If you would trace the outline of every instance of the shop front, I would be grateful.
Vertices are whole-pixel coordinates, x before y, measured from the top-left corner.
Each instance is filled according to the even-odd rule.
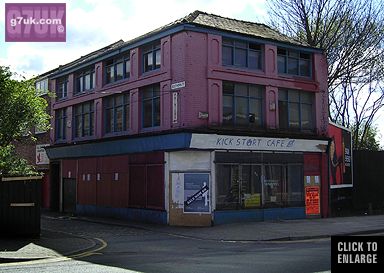
[[[327,213],[327,183],[328,183],[326,150],[328,142],[324,140],[284,139],[272,138],[260,138],[244,136],[230,136],[199,134],[192,134],[190,146],[193,150],[169,152],[170,182],[170,197],[169,224],[174,225],[205,225],[244,221],[258,221],[282,219],[297,219],[309,217],[319,217]],[[308,188],[317,189],[319,193],[316,206],[319,210],[308,210],[309,203]],[[191,184],[190,180],[194,177],[200,181]]]
[[[185,226],[207,226],[235,222],[287,219],[297,219],[309,217],[328,217],[328,171],[327,140],[313,139],[266,138],[262,137],[188,133],[172,134],[89,143],[59,147],[51,147],[47,150],[51,159],[59,163],[57,171],[52,170],[53,177],[57,178],[57,198],[53,199],[64,211],[68,209],[80,214],[117,217],[130,220]]]

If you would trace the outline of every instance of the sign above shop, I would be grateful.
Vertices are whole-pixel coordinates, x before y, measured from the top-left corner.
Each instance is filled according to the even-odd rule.
[[[45,150],[45,147],[49,146],[49,144],[43,144],[39,145],[36,145],[36,161],[35,161],[37,165],[44,165],[49,164],[49,159]]]
[[[247,136],[235,136],[211,134],[192,134],[192,140],[191,138],[190,148],[203,149],[213,149],[218,150],[222,149],[227,150],[241,150],[264,151],[270,151],[315,152],[325,152],[328,144],[327,140],[314,140],[300,139],[278,138],[251,137]]]

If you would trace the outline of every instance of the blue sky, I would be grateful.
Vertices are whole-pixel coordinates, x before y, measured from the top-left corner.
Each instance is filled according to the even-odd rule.
[[[112,43],[120,39],[127,40],[131,39],[183,17],[197,9],[203,11],[237,19],[258,22],[265,22],[266,18],[265,0],[195,0],[191,1],[179,0],[80,0],[22,0],[1,0],[0,11],[0,27],[1,31],[0,44],[0,65],[11,65],[11,69],[27,77],[38,75],[78,58],[83,55]],[[52,3],[67,3],[67,43],[6,43],[4,36],[4,4],[12,2],[37,3],[45,2]]]

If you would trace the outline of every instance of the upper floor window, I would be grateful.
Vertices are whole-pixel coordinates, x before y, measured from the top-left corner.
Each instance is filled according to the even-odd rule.
[[[92,136],[94,133],[94,104],[92,100],[88,102],[77,105],[74,106],[74,134],[76,138],[81,137]]]
[[[263,88],[260,86],[248,84],[244,84],[228,82],[223,82],[223,124],[235,125],[243,125],[257,127],[261,127],[263,124],[263,118],[262,114],[263,110]]]
[[[142,123],[143,128],[146,128],[160,126],[160,86],[159,84],[155,84],[150,86],[145,87],[141,90],[142,106]]]
[[[156,43],[152,44],[143,48],[142,51],[143,68],[143,72],[147,72],[155,70],[160,68],[161,64],[161,56],[160,41]]]
[[[129,129],[130,113],[130,96],[129,92],[127,93],[121,94],[113,96],[106,97],[103,103],[104,107],[105,127],[105,133],[107,134],[109,133],[125,131]]]
[[[314,112],[313,108],[314,94],[310,92],[306,91],[291,90],[283,89],[279,89],[279,126],[281,129],[304,130],[314,130]]]
[[[281,73],[300,76],[309,77],[311,76],[311,54],[302,52],[278,48],[277,53],[278,69],[278,73]]]
[[[106,64],[106,79],[105,77],[106,84],[115,82],[124,79],[128,79],[130,76],[131,67],[130,63],[130,59],[129,55],[127,56],[121,57],[107,61]]]
[[[95,72],[93,68],[87,70],[85,70],[77,74],[76,77],[75,82],[76,80],[75,89],[75,94],[77,94],[85,92],[94,88],[95,86],[96,81],[95,80]]]
[[[62,99],[67,97],[68,79],[66,76],[58,79],[57,78],[56,89],[56,96],[58,100]]]
[[[48,88],[49,90],[48,83],[48,79],[46,79],[42,80],[36,81],[35,86],[37,94],[38,95],[43,95],[48,93]]]
[[[262,52],[261,45],[253,43],[245,42],[234,40],[224,38],[222,44],[222,61],[223,65],[229,65],[246,68],[253,69],[262,69]]]
[[[62,141],[66,139],[66,108],[62,108],[55,111],[55,140],[58,141]]]

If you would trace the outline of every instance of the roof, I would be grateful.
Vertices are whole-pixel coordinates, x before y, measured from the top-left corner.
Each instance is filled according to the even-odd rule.
[[[62,71],[72,67],[80,65],[92,60],[104,54],[114,50],[118,48],[125,43],[122,39],[118,41],[113,43],[102,48],[92,52],[73,61],[64,65],[61,65],[57,68],[51,71],[53,71],[59,73]]]
[[[197,10],[188,15],[169,24],[165,25],[145,34],[124,43],[126,45],[148,37],[155,34],[176,26],[184,24],[190,24],[225,31],[229,31],[234,33],[246,35],[255,37],[265,39],[307,47],[310,45],[300,42],[281,33],[264,24],[239,20],[231,18],[228,18],[213,14],[210,14]]]
[[[237,34],[250,36],[261,39],[265,39],[298,46],[309,47],[307,44],[300,42],[277,31],[264,24],[244,21],[206,13],[198,10],[197,10],[184,17],[154,30],[131,40],[125,42],[120,40],[107,46],[79,58],[79,59],[58,67],[55,71],[56,75],[61,74],[66,70],[71,69],[80,65],[84,64],[113,51],[127,47],[173,28],[184,25],[193,25],[216,30],[227,31]]]
[[[228,18],[212,14],[210,14],[197,10],[183,18],[183,21],[186,22],[202,26],[207,27],[233,32],[246,35],[254,36],[260,38],[298,45],[304,46],[308,46],[308,45],[291,38],[275,30],[264,24],[257,23]]]

